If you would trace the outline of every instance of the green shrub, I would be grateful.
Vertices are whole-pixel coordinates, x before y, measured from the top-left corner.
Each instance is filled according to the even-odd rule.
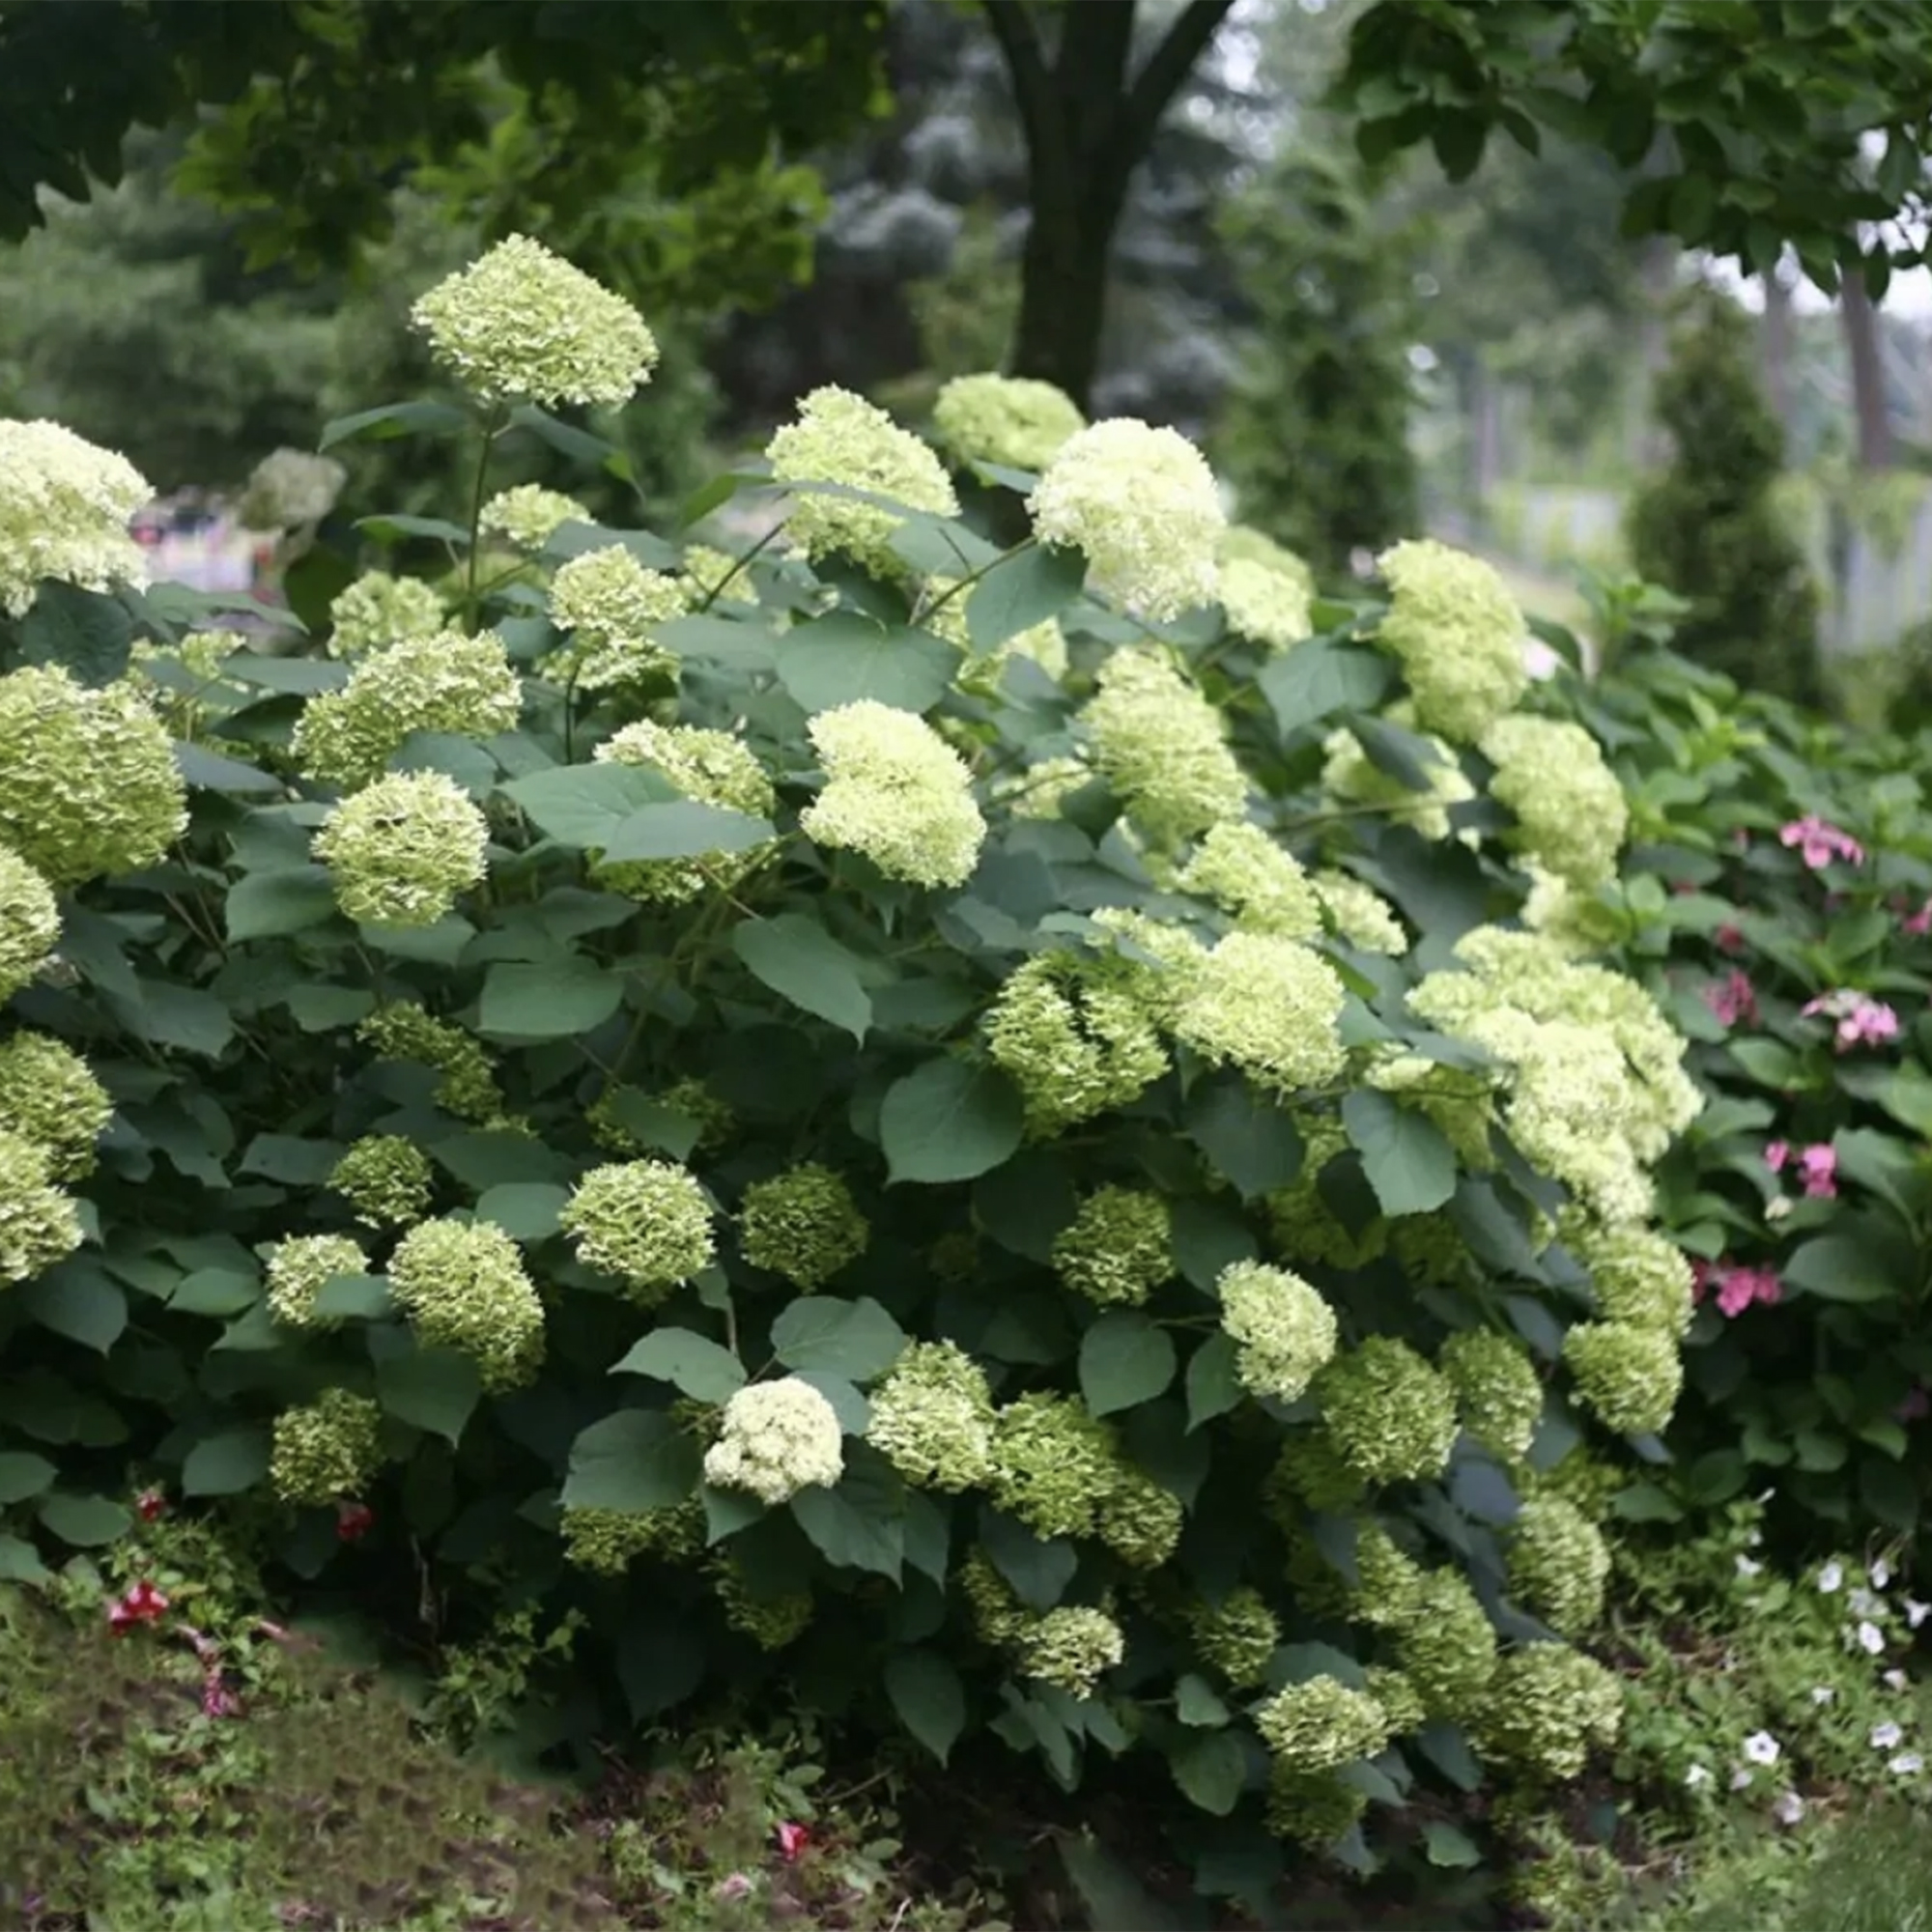
[[[1520,1500],[1585,1435],[1662,1427],[1678,1382],[1670,1248],[1647,1236],[1651,1167],[1696,1107],[1677,1037],[1640,987],[1513,924],[1535,872],[1591,887],[1616,870],[1623,808],[1586,733],[1524,714],[1523,620],[1488,566],[1428,542],[1387,554],[1388,606],[1318,607],[1319,639],[1292,570],[1257,645],[1214,618],[1221,509],[1206,463],[1173,432],[1103,423],[1066,441],[1031,494],[1032,537],[1002,554],[960,519],[940,460],[856,398],[819,391],[771,444],[790,538],[731,558],[566,520],[497,572],[454,524],[451,624],[342,658],[208,648],[185,595],[26,584],[9,641],[0,694],[0,830],[71,889],[57,907],[25,860],[0,877],[0,945],[21,1061],[0,1074],[0,1258],[7,1572],[122,1534],[128,1474],[263,1511],[286,1572],[434,1612],[487,1708],[524,1671],[526,1742],[582,1746],[708,1700],[768,1710],[774,1697],[945,1759],[963,1739],[1034,1757],[1069,1792],[1124,1755],[1164,1767],[1186,1801],[1175,1835],[1229,1890],[1259,1896],[1282,1866],[1272,1833],[1372,1869],[1385,1834],[1364,1812],[1424,1795],[1454,1813],[1482,1779],[1562,1777],[1615,1733],[1617,1683],[1509,1596]],[[649,338],[526,247],[433,305],[438,353],[475,385],[476,505],[503,438],[532,432],[615,462],[544,412],[562,397],[618,400],[649,366]],[[1550,1517],[1515,1566],[1572,1633],[1587,1624],[1595,1541]],[[140,687],[194,699],[176,786],[164,735],[120,674],[138,628]],[[1590,1285],[1635,1241],[1666,1290],[1645,1303]],[[444,411],[399,405],[336,434],[455,433]],[[41,515],[89,562],[86,494]],[[519,1635],[569,1626],[568,1659],[518,1652]],[[1474,1847],[1438,1815],[1431,1854],[1466,1864]]]
[[[1657,411],[1674,444],[1670,466],[1636,496],[1628,515],[1631,560],[1637,574],[1690,600],[1692,609],[1678,628],[1677,647],[1699,664],[1733,677],[1744,689],[1807,702],[1818,697],[1817,593],[1800,547],[1787,529],[1774,493],[1783,459],[1781,429],[1754,383],[1747,321],[1732,302],[1708,295],[1699,299],[1676,337],[1672,357],[1658,384]]]

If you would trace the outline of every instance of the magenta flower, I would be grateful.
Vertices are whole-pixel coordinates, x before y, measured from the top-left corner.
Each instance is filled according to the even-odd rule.
[[[1755,1302],[1774,1306],[1781,1297],[1781,1284],[1772,1268],[1730,1267],[1719,1272],[1717,1301],[1720,1312],[1728,1319],[1734,1318]]]
[[[1704,988],[1704,998],[1719,1020],[1728,1028],[1742,1023],[1752,1024],[1757,1020],[1757,1006],[1754,988],[1749,977],[1741,970],[1734,970],[1722,980],[1714,982]]]
[[[143,1579],[134,1584],[108,1608],[108,1622],[111,1630],[118,1634],[142,1623],[155,1624],[167,1612],[170,1599],[149,1580]]]
[[[1805,1196],[1812,1198],[1833,1198],[1838,1193],[1835,1177],[1837,1160],[1836,1150],[1831,1144],[1814,1144],[1804,1149],[1798,1159],[1798,1166]]]
[[[1895,1010],[1885,1003],[1860,999],[1847,1014],[1839,1020],[1836,1033],[1837,1044],[1840,1052],[1861,1044],[1881,1044],[1895,1039],[1900,1028]]]
[[[1865,856],[1862,847],[1847,834],[1813,815],[1787,823],[1779,831],[1780,842],[1788,848],[1797,847],[1805,866],[1814,870],[1821,869],[1834,859],[1842,859],[1853,865],[1861,864]]]
[[[239,1698],[226,1686],[218,1669],[211,1669],[205,1678],[201,1705],[202,1713],[213,1719],[240,1717],[242,1708]]]
[[[1776,1140],[1766,1145],[1763,1157],[1768,1168],[1774,1173],[1780,1173],[1789,1160],[1791,1151],[1788,1143],[1782,1140]]]
[[[779,1823],[774,1829],[781,1857],[787,1862],[796,1862],[805,1851],[810,1840],[810,1833],[805,1825],[789,1821]]]
[[[1903,932],[1913,935],[1922,936],[1932,932],[1932,898],[1928,898],[1918,912],[1904,918],[1901,923]]]

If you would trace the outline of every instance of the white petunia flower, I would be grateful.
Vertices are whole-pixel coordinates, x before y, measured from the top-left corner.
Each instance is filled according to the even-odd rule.
[[[1743,1752],[1746,1759],[1754,1764],[1769,1766],[1777,1762],[1780,1755],[1780,1745],[1768,1731],[1758,1731],[1747,1737],[1743,1743]]]
[[[1923,1770],[1924,1761],[1921,1755],[1916,1752],[1907,1752],[1890,1759],[1887,1768],[1897,1776],[1911,1776]]]
[[[1928,1615],[1932,1615],[1932,1605],[1918,1602],[1909,1598],[1903,1599],[1903,1605],[1909,1628],[1915,1631],[1918,1629]]]
[[[1814,1686],[1810,1691],[1811,1701],[1817,1706],[1825,1706],[1834,1701],[1836,1692],[1833,1688],[1827,1686]]]
[[[1834,1561],[1829,1563],[1819,1572],[1816,1586],[1821,1593],[1833,1593],[1842,1587],[1844,1576],[1842,1565]]]
[[[1740,1554],[1735,1557],[1736,1573],[1741,1578],[1752,1578],[1762,1574],[1764,1566],[1761,1562],[1744,1554]]]
[[[1687,1773],[1684,1781],[1687,1788],[1693,1790],[1708,1788],[1714,1780],[1714,1776],[1710,1769],[1701,1763],[1691,1765]]]
[[[1903,1729],[1896,1721],[1885,1720],[1871,1727],[1869,1734],[1869,1744],[1873,1749],[1893,1750],[1903,1740]]]
[[[1794,1791],[1787,1790],[1776,1799],[1772,1807],[1773,1816],[1779,1823],[1786,1826],[1795,1826],[1804,1819],[1805,1808],[1804,1800]]]
[[[1885,1648],[1885,1638],[1882,1632],[1870,1621],[1862,1621],[1857,1627],[1855,1634],[1857,1643],[1869,1655],[1876,1656],[1882,1654]]]
[[[1870,1582],[1873,1589],[1882,1591],[1888,1587],[1892,1576],[1889,1565],[1881,1558],[1870,1566],[1868,1573]]]
[[[1884,1672],[1883,1681],[1888,1688],[1895,1691],[1903,1691],[1907,1687],[1909,1681],[1906,1672],[1902,1669],[1893,1668]]]

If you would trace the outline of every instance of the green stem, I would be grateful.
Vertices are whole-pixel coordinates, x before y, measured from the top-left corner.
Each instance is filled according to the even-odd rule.
[[[696,608],[697,612],[708,611],[711,606],[724,590],[745,573],[753,560],[777,540],[783,532],[784,525],[781,521],[776,524],[748,550],[738,556],[732,569],[719,584],[709,587],[700,603]]]
[[[957,580],[929,604],[923,604],[915,615],[915,622],[926,618],[956,597],[968,591],[977,582],[1002,564],[1033,549],[1037,548],[1037,539],[1031,534],[989,561]]]
[[[503,427],[502,406],[495,404],[484,420],[475,474],[472,487],[469,524],[469,545],[465,596],[465,629],[471,634],[475,633],[479,611],[478,576],[480,557],[480,520],[490,463],[495,443]]]

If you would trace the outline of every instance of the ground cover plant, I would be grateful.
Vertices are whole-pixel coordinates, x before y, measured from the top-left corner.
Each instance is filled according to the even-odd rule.
[[[367,539],[445,547],[447,575],[360,577],[295,655],[256,650],[182,592],[135,590],[119,524],[140,479],[52,425],[0,425],[7,668],[0,680],[0,926],[12,1028],[0,1051],[0,1571],[22,1582],[127,1534],[134,1491],[238,1500],[281,1576],[357,1593],[447,1659],[516,1624],[532,1644],[514,1743],[557,1763],[678,1712],[786,1702],[856,1733],[1016,1754],[1071,1793],[1152,1767],[1171,1789],[1171,1851],[1209,1897],[1263,1902],[1293,1861],[1475,1866],[1481,1795],[1570,1779],[1618,1737],[1623,1687],[1588,1651],[1608,1569],[1595,1471],[1662,1456],[1693,1294],[1690,1264],[1654,1226],[1651,1169],[1700,1108],[1678,1033],[1637,981],[1519,922],[1533,893],[1592,893],[1617,875],[1626,808],[1591,734],[1530,705],[1521,616],[1488,566],[1431,542],[1397,545],[1374,603],[1315,603],[1296,560],[1226,522],[1208,466],[1173,432],[1081,417],[1044,386],[974,377],[940,396],[934,447],[836,389],[807,396],[757,471],[721,479],[687,514],[763,507],[770,534],[740,554],[590,524],[565,497],[491,485],[499,450],[533,436],[622,476],[617,446],[554,411],[627,404],[656,357],[644,322],[532,242],[514,239],[423,298],[416,321],[458,395],[382,406],[328,435],[463,437],[475,479],[461,522],[372,515]],[[1002,549],[960,514],[952,463],[1027,533]]]

